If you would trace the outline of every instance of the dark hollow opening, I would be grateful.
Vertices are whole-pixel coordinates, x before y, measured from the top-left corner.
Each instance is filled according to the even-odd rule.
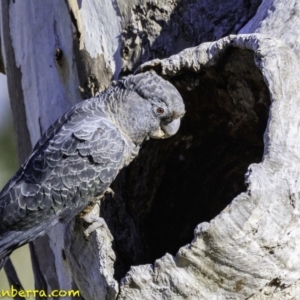
[[[232,48],[225,53],[216,66],[202,69],[200,73],[185,71],[170,80],[178,89],[184,99],[187,111],[178,134],[170,139],[161,141],[150,141],[144,144],[137,159],[119,175],[113,186],[119,199],[104,201],[102,212],[114,236],[117,259],[115,266],[116,278],[121,279],[132,265],[152,263],[167,252],[175,255],[179,248],[192,241],[194,227],[204,221],[209,221],[217,215],[230,203],[235,196],[246,190],[244,176],[250,164],[260,162],[263,154],[263,135],[267,125],[270,102],[269,92],[259,69],[255,66],[253,51]]]

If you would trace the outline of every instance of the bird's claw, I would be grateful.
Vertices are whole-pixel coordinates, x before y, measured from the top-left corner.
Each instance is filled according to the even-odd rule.
[[[92,224],[88,226],[88,227],[84,232],[85,238],[88,239],[89,235],[94,231],[102,227],[105,227],[106,225],[106,224],[103,218],[100,217],[92,214],[88,214],[82,217],[86,222]]]
[[[102,198],[105,197],[105,194],[110,194],[113,198],[115,194],[114,192],[111,188],[107,188],[101,196],[96,199],[98,201],[96,201],[92,203],[87,207],[85,209],[81,214],[80,217],[86,222],[90,224],[86,230],[84,231],[84,235],[87,240],[88,238],[92,232],[100,228],[107,226],[104,220],[104,219],[99,216],[100,207],[100,203]]]

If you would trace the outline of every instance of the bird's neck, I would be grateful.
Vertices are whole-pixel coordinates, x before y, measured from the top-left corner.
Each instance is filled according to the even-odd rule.
[[[103,110],[104,112],[110,120],[116,127],[121,134],[125,145],[124,150],[124,154],[123,167],[127,166],[138,154],[140,149],[141,144],[145,138],[144,134],[140,136],[138,134],[134,133],[131,127],[132,125],[128,120],[128,112],[127,105],[124,101],[120,101],[123,97],[118,94],[119,99],[112,93],[114,92],[109,92],[104,95],[103,100]]]
[[[122,94],[120,98],[120,93],[118,93],[118,97],[112,93],[108,95],[106,108],[108,112],[108,115],[116,126],[120,132],[122,132],[136,146],[139,147],[145,139],[147,139],[148,134],[146,128],[145,124],[141,122],[141,118],[145,117],[138,114],[138,107],[136,107],[127,101],[127,96]]]

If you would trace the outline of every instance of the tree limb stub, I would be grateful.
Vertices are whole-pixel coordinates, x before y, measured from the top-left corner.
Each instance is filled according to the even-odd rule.
[[[299,86],[297,75],[299,64],[293,51],[279,40],[260,35],[247,35],[230,36],[213,43],[205,43],[197,47],[188,49],[167,59],[152,61],[141,66],[140,71],[154,69],[177,85],[187,104],[189,93],[182,90],[189,90],[194,101],[202,102],[207,96],[213,104],[217,93],[223,101],[216,106],[225,110],[232,105],[231,110],[227,110],[229,121],[226,128],[224,122],[217,129],[242,143],[244,138],[247,147],[243,149],[253,154],[253,146],[261,147],[255,156],[250,156],[253,163],[249,166],[246,178],[248,187],[241,193],[239,181],[234,200],[223,203],[225,209],[208,223],[201,223],[195,229],[193,241],[180,249],[175,256],[168,254],[157,260],[153,266],[149,265],[134,267],[127,274],[121,285],[120,299],[132,299],[136,297],[146,299],[217,299],[245,299],[265,287],[274,285],[282,290],[300,278],[299,239],[299,167],[297,163],[300,153],[296,141],[299,137],[297,127],[299,120]],[[185,128],[198,110],[187,110]],[[215,182],[215,189],[219,189],[226,180],[226,175]],[[198,138],[202,145],[198,147],[199,155],[206,141],[199,133]],[[243,120],[232,119],[236,114],[235,109],[240,111],[240,117],[247,113]],[[215,94],[205,95],[211,84],[217,90]],[[264,145],[259,145],[258,137],[262,134],[264,125],[266,130],[263,136]],[[203,76],[207,80],[200,93],[198,80],[203,83]],[[239,162],[235,167],[240,166],[239,170],[231,169],[231,173],[238,172],[240,177],[242,168]],[[223,72],[227,72],[227,83],[221,80]],[[230,97],[226,100],[224,84]],[[193,138],[191,149],[197,143],[197,139]],[[267,108],[271,99],[271,104],[268,117]],[[261,150],[262,162],[257,161]],[[208,204],[214,206],[216,197]],[[210,171],[217,177],[216,168]],[[257,71],[253,73],[251,62]],[[184,219],[184,203],[181,214]],[[196,210],[195,214],[201,215],[201,211]],[[238,60],[238,65],[234,66],[234,60]],[[173,196],[169,201],[177,202]],[[182,236],[182,231],[178,231],[178,237]],[[207,163],[208,159],[202,160],[202,164]],[[193,169],[187,169],[187,176]],[[197,187],[201,189],[201,179]],[[190,76],[193,80],[184,80]],[[219,73],[221,78],[215,78]]]

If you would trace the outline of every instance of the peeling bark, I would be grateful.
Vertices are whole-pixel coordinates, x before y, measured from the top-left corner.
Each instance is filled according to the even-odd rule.
[[[101,5],[96,1],[82,1],[68,0],[66,2],[68,6],[70,16],[73,26],[74,33],[73,46],[80,84],[80,88],[81,96],[85,99],[93,97],[97,92],[102,91],[109,86],[112,79],[117,78],[120,71],[121,64],[119,56],[119,36],[121,32],[118,9],[108,0],[105,5]]]

